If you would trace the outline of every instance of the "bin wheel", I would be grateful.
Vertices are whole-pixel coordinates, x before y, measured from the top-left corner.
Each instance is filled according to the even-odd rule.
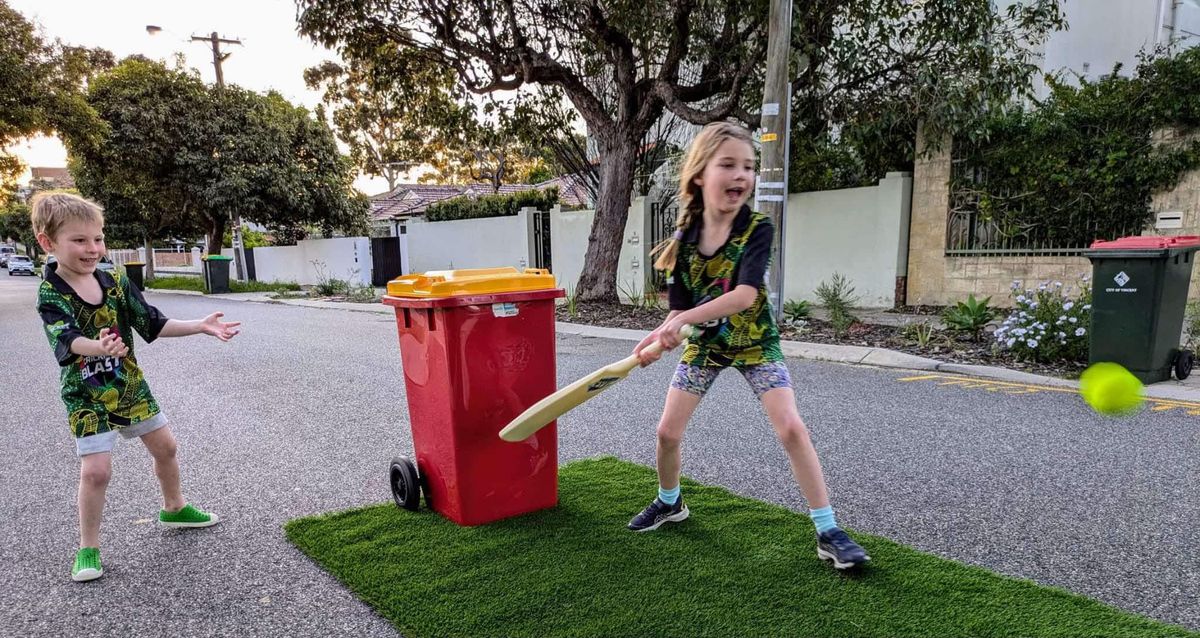
[[[412,511],[416,511],[419,506],[420,485],[416,467],[411,461],[404,457],[395,457],[390,464],[389,481],[394,501],[398,507]]]
[[[1183,380],[1189,377],[1193,368],[1195,357],[1192,351],[1188,350],[1181,350],[1177,356],[1174,365],[1174,369],[1175,375],[1178,380]]]

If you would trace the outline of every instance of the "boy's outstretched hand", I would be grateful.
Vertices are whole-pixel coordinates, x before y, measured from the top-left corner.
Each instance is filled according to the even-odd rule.
[[[239,333],[238,327],[242,322],[225,322],[220,320],[224,316],[222,312],[214,312],[203,319],[200,324],[201,329],[203,333],[213,336],[224,342],[227,342]]]

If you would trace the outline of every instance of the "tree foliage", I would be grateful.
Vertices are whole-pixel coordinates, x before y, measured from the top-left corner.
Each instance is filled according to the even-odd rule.
[[[80,134],[98,135],[100,131],[87,128],[97,123],[88,116],[81,94],[82,84],[96,72],[112,66],[114,58],[109,51],[67,46],[58,41],[47,41],[22,15],[0,0],[0,191],[10,190],[22,169],[20,161],[2,150],[17,140],[39,133],[51,133],[63,127],[72,127]]]
[[[1065,27],[1058,0],[1037,0],[1014,4],[1002,13],[995,10],[989,0],[864,0],[852,3],[824,1],[797,5],[792,41],[798,70],[793,83],[790,180],[792,192],[871,185],[892,170],[911,170],[918,122],[923,123],[929,139],[938,140],[947,132],[976,140],[987,133],[981,116],[1030,97],[1032,82],[1039,72],[1033,52],[1054,30]]]
[[[578,290],[582,299],[615,299],[616,262],[610,257],[618,252],[634,181],[634,165],[646,133],[668,111],[695,125],[734,117],[752,128],[758,127],[767,34],[766,0],[685,0],[641,2],[566,0],[558,2],[466,0],[452,3],[435,0],[298,0],[301,32],[346,54],[370,56],[376,42],[385,40],[454,69],[468,90],[482,94],[536,85],[561,91],[584,121],[599,154],[598,208]],[[798,150],[834,142],[848,125],[867,123],[862,140],[883,139],[887,144],[859,159],[865,168],[890,164],[897,138],[910,145],[918,117],[934,132],[971,127],[982,108],[1026,91],[1035,68],[1029,50],[1061,23],[1057,0],[1029,0],[999,15],[988,0],[864,0],[860,2],[818,0],[795,5],[792,35],[793,139]]]
[[[11,193],[5,199],[4,205],[0,207],[0,242],[12,239],[24,244],[28,250],[36,250],[37,243],[31,226],[29,206]]]
[[[209,238],[209,252],[219,252],[227,222],[235,216],[265,225],[293,227],[310,224],[362,233],[366,226],[366,199],[351,190],[353,175],[349,160],[338,153],[331,131],[304,109],[290,104],[275,92],[262,95],[233,86],[223,88],[204,85],[196,75],[137,57],[128,59],[93,82],[86,99],[107,130],[100,143],[94,145],[67,135],[73,174],[82,193],[102,203],[115,227],[138,229],[147,240],[204,232]]]
[[[1173,57],[1145,57],[1132,78],[1119,77],[1117,70],[1095,81],[1082,80],[1078,87],[1052,80],[1050,97],[1037,107],[1000,111],[984,122],[990,136],[975,141],[961,136],[954,149],[958,167],[952,184],[960,206],[976,214],[995,236],[978,235],[977,241],[1008,241],[1009,245],[1025,245],[1031,237],[1054,247],[1085,247],[1097,238],[1110,239],[1126,234],[1136,234],[1152,219],[1151,198],[1155,191],[1173,187],[1186,171],[1200,168],[1200,143],[1191,134],[1200,122],[1200,49],[1191,49]],[[1165,135],[1179,135],[1154,140],[1160,130]]]
[[[442,131],[459,129],[470,118],[463,103],[466,98],[452,69],[431,63],[429,59],[389,42],[381,42],[366,55],[359,56],[350,51],[346,53],[344,64],[328,61],[304,71],[305,81],[310,88],[323,90],[323,106],[329,109],[329,118],[339,138],[348,146],[355,165],[366,174],[386,178],[390,190],[394,189],[401,175],[410,169],[433,160],[439,151]]]

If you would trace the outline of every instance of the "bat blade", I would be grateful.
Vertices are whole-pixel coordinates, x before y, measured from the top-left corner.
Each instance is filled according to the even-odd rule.
[[[628,376],[631,370],[638,365],[638,360],[633,356],[600,369],[582,378],[546,397],[530,407],[501,430],[499,435],[501,439],[511,442],[524,440],[552,421]]]
[[[516,442],[524,440],[552,421],[628,376],[640,363],[636,355],[631,355],[623,359],[598,370],[582,378],[546,397],[528,408],[500,431],[499,435],[501,439],[510,442]],[[691,325],[682,327],[679,334],[686,339],[693,334],[694,329]],[[661,349],[661,345],[657,342],[646,347],[646,351]]]

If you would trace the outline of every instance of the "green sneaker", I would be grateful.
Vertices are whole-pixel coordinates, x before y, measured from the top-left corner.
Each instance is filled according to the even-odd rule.
[[[72,580],[78,582],[82,582],[94,580],[100,578],[103,574],[103,570],[100,559],[99,549],[95,547],[86,547],[78,550],[71,572]]]
[[[219,517],[214,514],[202,511],[190,504],[185,504],[178,512],[170,512],[166,510],[160,510],[159,521],[161,525],[174,528],[196,528],[212,526],[219,522]]]

